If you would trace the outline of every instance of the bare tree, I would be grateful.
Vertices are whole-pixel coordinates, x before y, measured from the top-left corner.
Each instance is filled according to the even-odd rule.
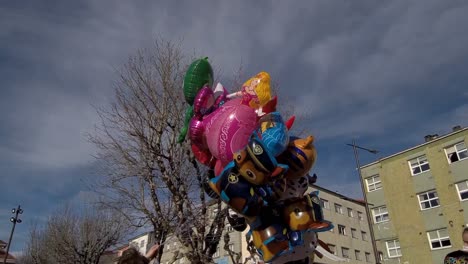
[[[42,229],[36,224],[32,226],[24,255],[22,259],[23,263],[28,264],[49,264],[62,263],[85,264],[98,264],[104,251],[119,242],[128,232],[128,224],[121,216],[109,211],[101,210],[94,208],[87,207],[82,210],[77,210],[73,211],[70,207],[65,207],[49,217],[48,221]]]
[[[102,163],[103,175],[96,189],[102,196],[101,204],[118,211],[128,219],[135,227],[150,226],[154,231],[154,241],[164,242],[168,235],[175,235],[183,246],[178,257],[185,257],[193,263],[210,263],[218,245],[224,225],[225,213],[221,208],[220,201],[210,202],[203,189],[203,183],[206,179],[206,169],[199,166],[192,153],[188,143],[178,144],[177,139],[184,120],[185,102],[182,91],[183,78],[188,65],[178,44],[158,38],[152,50],[142,50],[130,58],[120,71],[115,86],[115,99],[109,108],[99,108],[98,112],[101,121],[89,140],[99,148],[96,158]],[[209,217],[208,206],[217,206],[219,210],[214,219]],[[159,261],[163,252],[162,247],[159,253]]]

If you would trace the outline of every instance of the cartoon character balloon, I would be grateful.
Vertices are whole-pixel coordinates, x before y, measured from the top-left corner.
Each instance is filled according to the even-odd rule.
[[[184,78],[184,94],[188,107],[186,113],[186,129],[181,131],[180,142],[186,138],[184,133],[188,131],[192,151],[197,160],[210,168],[210,175],[201,183],[205,191],[212,198],[219,198],[230,207],[228,220],[235,230],[242,231],[249,227],[249,236],[258,252],[265,262],[276,263],[284,263],[291,261],[313,259],[313,253],[318,245],[316,233],[328,230],[333,227],[332,223],[324,219],[317,192],[307,194],[307,190],[317,179],[308,175],[315,162],[317,154],[313,144],[314,138],[310,136],[303,138],[291,136],[289,130],[295,120],[294,116],[285,121],[276,109],[277,97],[271,97],[270,76],[267,72],[260,72],[245,82],[238,92],[228,94],[227,90],[219,83],[213,90],[213,73],[208,61],[204,58],[193,62]]]

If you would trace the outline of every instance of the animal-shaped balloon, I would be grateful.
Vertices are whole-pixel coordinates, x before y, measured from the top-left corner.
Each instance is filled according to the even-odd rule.
[[[250,138],[246,147],[238,152],[236,152],[234,162],[239,174],[243,176],[247,181],[255,185],[265,184],[271,178],[277,177],[283,174],[287,171],[287,166],[280,164],[278,164],[274,156],[269,153],[262,140],[261,141],[254,132]]]
[[[221,198],[224,202],[228,204],[234,211],[243,215],[252,217],[257,215],[264,203],[262,198],[256,193],[253,187],[238,173],[236,168],[231,164],[227,166],[220,175],[210,180],[209,185]]]
[[[261,136],[261,138],[269,152],[275,157],[282,153],[286,148],[288,144],[289,140],[288,130],[279,112],[274,112],[263,115],[260,119],[259,122],[259,133]]]
[[[286,201],[283,211],[283,215],[284,221],[289,227],[293,231],[312,230],[318,232],[326,231],[334,227],[330,222],[323,219],[323,214],[318,197],[315,193],[311,193],[311,194],[299,199],[294,199]]]
[[[287,229],[283,226],[279,224],[273,224],[266,227],[257,229],[258,230],[252,230],[252,237],[253,243],[256,248],[258,252],[262,257],[265,262],[269,262],[280,256],[281,254],[285,254],[289,249],[289,243],[287,235]]]
[[[314,136],[309,136],[305,138],[291,138],[288,146],[286,150],[280,155],[277,158],[280,163],[288,165],[289,169],[285,176],[286,178],[290,179],[299,178],[307,174],[312,167],[315,162],[317,154],[316,150],[313,144]]]

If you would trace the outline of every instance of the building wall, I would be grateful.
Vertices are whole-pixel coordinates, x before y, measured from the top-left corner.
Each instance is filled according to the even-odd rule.
[[[318,233],[319,238],[325,242],[335,246],[336,255],[342,257],[342,248],[349,248],[349,263],[353,264],[364,263],[374,263],[374,257],[370,237],[369,228],[363,204],[349,199],[341,195],[320,187],[315,189],[309,189],[309,191],[319,190],[319,197],[324,200],[328,201],[329,207],[323,209],[325,219],[334,223],[335,227],[332,231],[327,231]],[[241,253],[241,261],[243,262],[250,254],[247,249],[247,242],[245,238],[249,228],[243,232],[238,232],[231,229],[227,222],[225,228],[223,235],[228,232],[230,236],[230,244],[232,244],[234,251]],[[178,250],[183,252],[185,250],[180,244],[175,237],[169,237],[165,243],[164,252],[163,256],[161,260],[161,264],[167,264],[171,263],[180,264],[190,263],[185,259],[179,259],[174,262],[172,262],[175,251]],[[216,263],[223,264],[232,263],[228,253],[224,248],[224,239],[222,236],[218,249],[218,253],[214,259]],[[148,244],[147,241],[151,240],[151,236],[145,234],[130,241],[139,247],[144,240],[145,249],[140,248],[140,252],[144,253],[153,243]],[[325,258],[321,259],[316,256],[315,261],[322,263],[336,263]],[[342,206],[343,214],[336,213],[333,205],[338,204]],[[338,229],[338,225],[344,226],[346,235],[339,234]],[[356,260],[356,250],[358,250],[360,255],[360,260]],[[355,230],[356,234],[356,238],[353,238],[351,228]],[[352,212],[352,217],[348,216],[348,207]],[[363,240],[362,232],[365,232],[366,239]],[[358,219],[358,211],[363,219]],[[366,253],[369,254],[366,260]]]
[[[348,248],[349,263],[371,263],[375,262],[372,246],[370,238],[369,227],[365,212],[365,207],[360,203],[342,198],[346,198],[340,195],[322,188],[319,188],[319,196],[322,201],[324,200],[328,201],[328,206],[325,204],[323,211],[325,219],[332,222],[335,225],[333,230],[318,233],[319,239],[335,247],[335,255],[343,257],[342,248]],[[315,261],[322,263],[335,263],[337,262],[323,258],[321,259],[316,256]],[[346,235],[339,234],[338,225],[344,226]],[[335,204],[341,205],[342,213],[336,212],[335,208]],[[360,255],[360,260],[356,259],[355,251],[358,250]],[[351,229],[355,230],[356,235],[355,239],[352,235]],[[351,209],[352,215],[348,215],[348,209]],[[365,232],[364,241],[362,232]],[[366,253],[368,254],[367,259],[366,258]]]
[[[436,139],[413,148],[383,159],[379,161],[362,167],[362,176],[365,180],[374,175],[379,175],[383,189],[368,192],[367,196],[371,209],[381,206],[387,207],[390,220],[383,223],[372,223],[379,250],[384,254],[384,263],[442,263],[446,253],[462,248],[461,232],[468,221],[468,203],[459,199],[456,183],[468,180],[468,159],[449,164],[446,154],[445,148],[461,141],[467,145],[468,129],[464,129]],[[450,237],[451,247],[431,250],[427,232],[446,228]],[[417,195],[430,190],[435,190],[438,196],[440,206],[422,210]],[[429,166],[429,170],[413,176],[408,161],[422,155],[426,155]],[[399,239],[402,257],[391,258],[387,249],[386,242],[395,239]]]

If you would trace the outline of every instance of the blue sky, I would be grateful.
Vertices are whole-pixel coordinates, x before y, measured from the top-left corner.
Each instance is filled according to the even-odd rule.
[[[229,80],[241,63],[247,76],[267,70],[279,85],[279,104],[293,104],[296,117],[296,131],[304,130],[315,136],[319,156],[313,171],[319,175],[318,184],[346,195],[360,197],[360,190],[352,149],[345,144],[356,138],[359,145],[380,150],[378,155],[360,153],[363,164],[423,142],[424,134],[446,134],[455,125],[468,126],[468,36],[466,32],[468,5],[466,1],[250,1],[84,1],[3,1],[0,5],[0,183],[0,239],[7,241],[10,230],[10,209],[20,204],[24,207],[23,223],[17,226],[11,251],[22,251],[30,224],[34,221],[42,222],[53,211],[65,202],[78,201],[90,196],[85,184],[98,176],[93,168],[95,147],[86,142],[84,133],[89,132],[98,120],[92,105],[106,106],[112,98],[112,81],[116,79],[115,72],[136,49],[149,47],[157,35],[172,40],[182,40],[182,48],[190,55],[208,56],[213,66],[223,71],[220,80]]]

